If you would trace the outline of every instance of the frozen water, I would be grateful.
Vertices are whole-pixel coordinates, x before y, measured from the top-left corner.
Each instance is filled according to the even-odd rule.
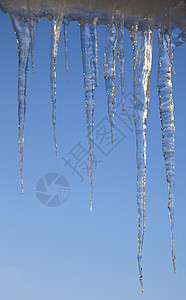
[[[108,99],[108,114],[111,127],[111,139],[113,147],[114,147],[114,115],[116,107],[116,97],[114,81],[115,77],[115,54],[117,39],[116,25],[114,21],[113,17],[111,23],[106,25],[107,27],[107,35],[105,48],[104,59],[104,74],[106,90],[107,95]]]
[[[139,269],[141,286],[143,291],[142,259],[145,227],[145,192],[146,170],[146,147],[147,141],[146,136],[147,116],[149,101],[149,84],[151,71],[152,57],[152,31],[153,27],[151,23],[149,25],[148,22],[144,29],[139,29],[137,25],[131,27],[130,33],[132,41],[134,58],[134,84],[133,82],[134,90],[134,120],[136,131],[136,147],[137,169],[137,194],[138,216],[138,257],[137,255]]]
[[[87,128],[88,134],[89,153],[90,167],[90,180],[91,184],[90,197],[90,211],[92,211],[93,184],[93,176],[94,156],[94,138],[93,134],[94,122],[94,95],[95,83],[96,79],[95,77],[96,75],[94,70],[93,61],[93,55],[95,55],[94,46],[94,41],[91,35],[92,35],[92,26],[89,22],[85,24],[80,24],[81,40],[82,54],[83,64],[84,86],[85,95],[86,111]]]
[[[158,34],[159,48],[158,77],[158,85],[159,103],[160,115],[162,134],[162,148],[165,161],[166,171],[166,178],[168,186],[169,195],[169,199],[168,206],[170,219],[171,233],[171,237],[172,259],[174,269],[174,273],[176,273],[176,267],[175,263],[176,259],[175,248],[175,236],[174,213],[174,137],[175,133],[174,116],[174,107],[172,95],[172,91],[171,70],[173,66],[173,52],[178,45],[184,42],[182,35],[181,28],[174,26],[170,29],[160,28],[157,29]]]
[[[52,20],[51,25],[51,49],[50,54],[51,58],[50,65],[50,80],[51,94],[51,98],[53,106],[52,115],[53,132],[55,148],[56,155],[58,154],[57,150],[56,133],[56,62],[58,46],[60,35],[63,17],[59,17],[56,19]]]
[[[121,19],[118,23],[117,25],[118,35],[118,44],[117,42],[118,48],[119,68],[120,83],[121,99],[121,106],[124,122],[126,126],[125,117],[125,106],[124,89],[124,14]]]
[[[65,47],[65,63],[67,78],[68,80],[68,32],[69,24],[70,20],[68,19],[64,19],[63,24],[64,22],[63,31],[64,35]]]
[[[162,1],[158,0],[154,1],[142,0],[143,1],[129,0],[116,1],[112,0],[95,0],[88,1],[80,0],[78,7],[75,0],[68,0],[68,7],[65,0],[26,0],[0,0],[0,7],[4,12],[9,13],[17,39],[19,60],[18,67],[18,138],[20,161],[21,189],[23,193],[23,155],[26,101],[26,90],[29,54],[31,53],[32,70],[34,70],[34,40],[38,22],[45,15],[51,22],[50,82],[51,98],[53,107],[52,116],[53,133],[56,155],[57,153],[56,130],[56,62],[59,39],[62,25],[65,43],[65,66],[68,75],[68,28],[71,21],[78,21],[80,25],[80,30],[82,53],[84,85],[89,150],[90,172],[90,208],[92,212],[93,188],[94,151],[94,91],[98,84],[98,56],[97,25],[106,24],[107,33],[104,57],[104,75],[108,105],[108,112],[111,129],[111,139],[114,147],[114,117],[116,102],[116,97],[114,81],[115,77],[115,64],[116,48],[118,53],[122,113],[125,121],[124,94],[124,27],[129,29],[132,42],[134,58],[134,81],[133,85],[134,105],[134,120],[136,132],[137,185],[138,225],[138,263],[141,287],[143,292],[142,258],[145,228],[145,192],[146,170],[146,151],[147,141],[146,137],[147,123],[147,116],[149,101],[149,86],[152,58],[152,41],[153,29],[157,27],[159,46],[158,79],[158,87],[160,114],[162,133],[162,146],[166,169],[166,179],[168,184],[169,198],[168,206],[170,219],[171,233],[172,259],[175,273],[176,269],[174,215],[174,140],[175,130],[172,92],[171,71],[173,67],[173,52],[179,44],[183,43],[185,39],[184,33],[185,7],[184,1],[168,0]]]

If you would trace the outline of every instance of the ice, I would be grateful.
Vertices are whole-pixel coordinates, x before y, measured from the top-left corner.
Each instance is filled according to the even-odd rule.
[[[84,86],[85,95],[86,111],[86,116],[88,136],[89,151],[90,169],[90,180],[91,184],[90,191],[90,211],[92,211],[93,184],[93,178],[94,158],[94,135],[93,131],[94,125],[94,92],[96,79],[95,77],[96,75],[94,69],[94,64],[92,63],[94,60],[93,55],[95,55],[94,47],[94,43],[92,40],[92,28],[93,28],[91,23],[87,23],[85,24],[80,24],[81,40],[82,56],[83,64]]]
[[[104,74],[106,90],[108,100],[108,114],[111,127],[111,139],[113,147],[114,147],[114,126],[115,122],[114,119],[114,115],[116,107],[116,97],[114,80],[115,78],[115,53],[117,41],[117,29],[116,24],[113,16],[111,23],[106,25],[107,29],[107,35],[105,48],[104,59]]]
[[[179,44],[184,42],[181,29],[176,26],[172,26],[171,30],[163,28],[158,28],[157,32],[158,34],[159,50],[158,73],[158,85],[159,103],[160,115],[162,134],[162,148],[165,161],[166,171],[166,178],[168,186],[169,196],[169,200],[168,205],[170,221],[171,231],[171,238],[172,258],[174,273],[176,273],[175,237],[174,210],[174,138],[175,134],[174,115],[174,107],[172,94],[172,90],[171,71],[173,64],[173,52]]]
[[[70,21],[69,19],[65,19],[64,17],[63,24],[63,32],[64,36],[65,48],[65,65],[67,77],[67,81],[68,79],[68,30]]]
[[[29,19],[28,17],[29,21],[29,27],[31,42],[31,57],[32,71],[34,74],[34,43],[36,31],[39,20],[37,19],[32,19],[32,17],[30,5],[30,0],[27,0],[28,13]]]
[[[125,125],[126,127],[125,116],[125,106],[124,89],[124,15],[123,15],[121,20],[118,22],[118,26],[117,28],[118,32],[118,36],[117,40],[118,40],[117,46],[118,50],[119,66],[120,85],[121,97],[121,108]]]
[[[52,20],[51,25],[51,41],[50,60],[50,82],[51,94],[51,98],[53,106],[52,111],[52,117],[53,133],[55,148],[56,155],[58,154],[57,150],[56,133],[56,60],[57,56],[58,46],[60,35],[63,18],[61,16],[56,19]]]
[[[175,273],[176,269],[174,214],[174,139],[175,131],[173,105],[171,74],[173,67],[173,52],[177,46],[183,43],[185,39],[184,33],[185,7],[184,1],[173,0],[169,1],[127,0],[118,1],[112,0],[89,0],[79,0],[78,7],[75,0],[69,0],[67,5],[65,0],[26,0],[0,0],[0,7],[5,13],[9,13],[17,39],[19,60],[18,67],[18,138],[20,162],[21,188],[23,193],[23,158],[24,136],[26,104],[26,91],[29,54],[31,53],[32,70],[34,70],[34,40],[38,23],[41,18],[46,16],[51,22],[50,74],[50,82],[52,106],[52,121],[55,150],[57,155],[56,128],[56,63],[59,40],[62,23],[65,45],[65,66],[68,79],[68,40],[69,22],[78,21],[80,25],[80,30],[82,54],[87,127],[90,165],[89,171],[90,179],[90,208],[92,212],[93,191],[94,147],[94,91],[98,84],[98,48],[97,25],[105,24],[107,32],[104,59],[104,75],[109,119],[111,127],[111,139],[114,148],[114,115],[116,106],[115,75],[115,66],[116,46],[119,62],[120,89],[121,95],[121,108],[125,124],[124,74],[124,27],[129,29],[132,42],[134,58],[134,81],[133,85],[134,103],[134,119],[136,135],[137,183],[138,227],[138,263],[141,287],[143,292],[142,260],[145,228],[145,192],[146,170],[146,153],[147,141],[146,137],[147,117],[149,101],[149,86],[152,58],[152,41],[153,29],[157,27],[159,47],[158,80],[158,88],[162,137],[162,146],[166,169],[166,179],[168,184],[169,198],[168,206],[170,219],[171,233],[172,259]]]
[[[18,143],[19,147],[20,165],[21,186],[21,190],[23,194],[23,158],[24,138],[25,119],[26,107],[26,93],[27,77],[28,67],[29,55],[31,44],[31,40],[29,28],[29,21],[26,22],[16,17],[11,17],[11,19],[17,40],[18,48],[18,56],[19,60],[18,69]]]
[[[98,50],[97,33],[97,20],[95,19],[94,18],[93,23],[90,24],[90,35],[92,52],[91,59],[91,63],[93,75],[93,78],[95,87],[98,87]]]
[[[137,194],[138,216],[138,257],[137,255],[142,293],[143,291],[142,259],[145,228],[145,193],[146,171],[146,147],[147,141],[146,137],[147,115],[149,103],[149,84],[151,71],[152,57],[152,33],[153,25],[147,23],[146,28],[140,29],[137,24],[131,27],[130,34],[132,40],[134,60],[134,81],[133,85],[134,101],[134,120],[136,132],[136,148],[137,170]]]

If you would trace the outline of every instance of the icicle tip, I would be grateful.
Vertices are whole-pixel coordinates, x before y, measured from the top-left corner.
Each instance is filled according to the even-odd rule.
[[[55,146],[55,150],[56,156],[58,156],[57,143]]]
[[[174,274],[176,274],[176,259],[177,258],[173,257],[173,262]]]
[[[23,180],[21,180],[21,194],[25,193],[24,192],[23,184]]]

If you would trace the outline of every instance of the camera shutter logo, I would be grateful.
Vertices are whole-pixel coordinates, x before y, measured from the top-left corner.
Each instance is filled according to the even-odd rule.
[[[55,207],[59,206],[65,202],[69,196],[70,192],[70,188],[69,184],[67,180],[63,175],[56,173],[48,173],[44,175],[37,181],[36,188],[35,190],[37,198],[42,205],[49,207]]]

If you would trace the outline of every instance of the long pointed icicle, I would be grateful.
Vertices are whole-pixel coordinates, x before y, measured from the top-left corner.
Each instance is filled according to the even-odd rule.
[[[91,63],[93,75],[94,77],[95,87],[98,87],[98,49],[97,34],[96,21],[95,19],[92,25],[90,22],[90,31],[91,35],[90,36],[91,40],[92,52]]]
[[[70,23],[69,19],[64,19],[63,22],[64,26],[63,27],[64,40],[65,44],[65,66],[67,77],[67,81],[68,79],[68,35],[69,21]]]
[[[28,67],[29,55],[31,44],[31,40],[29,32],[29,21],[25,21],[16,17],[11,17],[11,19],[16,36],[18,45],[18,55],[19,59],[18,72],[18,140],[20,160],[20,166],[21,186],[21,190],[23,194],[23,173],[22,175],[23,167],[23,159],[24,137],[25,120],[26,104],[26,93],[27,77]]]
[[[158,76],[158,85],[159,103],[161,124],[162,134],[162,148],[165,161],[166,169],[166,178],[168,186],[169,196],[169,200],[168,205],[170,221],[171,231],[171,240],[172,258],[174,273],[176,273],[176,265],[175,242],[175,236],[174,213],[174,137],[175,133],[174,116],[174,110],[172,94],[172,83],[171,78],[172,60],[173,52],[179,44],[183,43],[184,41],[182,38],[182,32],[180,28],[173,26],[170,31],[160,27],[157,31],[158,35],[159,49]]]
[[[120,82],[121,100],[121,108],[125,125],[126,127],[125,116],[125,106],[124,89],[124,15],[121,20],[119,22],[117,27],[118,31],[118,41],[117,45],[119,62],[119,72]]]
[[[94,98],[95,80],[91,62],[93,55],[93,50],[91,35],[91,30],[92,26],[89,22],[85,24],[80,24],[81,40],[82,54],[83,64],[84,86],[85,95],[86,109],[86,116],[88,135],[89,150],[90,170],[90,185],[91,183],[90,190],[90,211],[92,211],[93,186],[93,179],[94,157],[94,137],[93,133],[94,123]]]
[[[112,19],[112,23],[107,25],[107,35],[105,48],[104,59],[104,74],[106,90],[108,98],[108,111],[109,119],[111,127],[111,139],[113,147],[114,147],[114,124],[115,124],[114,120],[114,116],[116,104],[116,98],[114,81],[115,77],[115,52],[117,40],[117,34],[116,25],[114,21]]]
[[[137,152],[136,150],[137,166],[137,194],[138,216],[138,257],[137,255],[140,278],[141,288],[143,293],[143,286],[142,263],[143,247],[145,228],[145,192],[146,170],[146,128],[147,116],[149,100],[149,83],[151,71],[152,57],[152,30],[148,28],[147,30],[138,29],[138,25],[132,27],[132,29],[130,32],[131,37],[133,46],[134,62],[134,92],[134,120],[136,132],[136,144]]]
[[[56,133],[56,60],[57,56],[58,46],[60,35],[62,23],[62,17],[58,17],[57,19],[52,20],[51,25],[51,41],[50,60],[50,82],[51,94],[51,98],[53,106],[52,111],[52,117],[53,133],[55,148],[56,155],[58,154],[57,150]]]
[[[37,20],[31,19],[29,22],[29,26],[30,24],[29,28],[31,41],[31,57],[32,71],[34,74],[34,45],[35,37],[37,26],[39,21]]]
[[[31,13],[31,5],[30,0],[27,0],[28,13],[29,23],[29,29],[31,41],[31,57],[32,71],[34,74],[34,43],[36,31],[39,20],[40,19],[33,19]]]

